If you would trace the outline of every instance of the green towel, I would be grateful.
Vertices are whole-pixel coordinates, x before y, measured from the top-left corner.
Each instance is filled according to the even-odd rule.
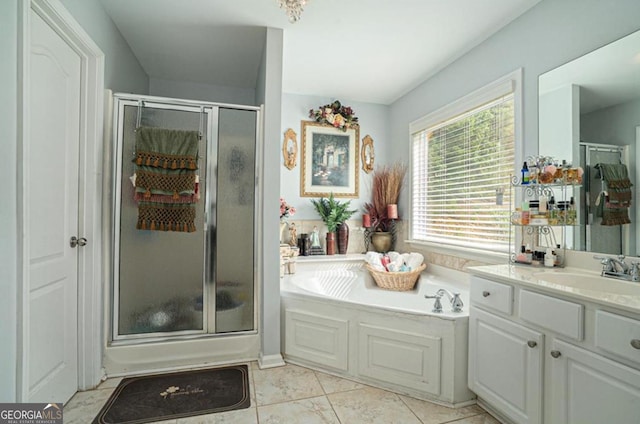
[[[199,142],[199,133],[195,131],[187,131],[161,128],[139,127],[136,131],[135,151],[136,177],[135,182],[138,205],[138,220],[136,228],[141,230],[195,232],[195,208],[192,203],[197,200],[196,194],[196,174]],[[163,202],[153,201],[161,198]]]
[[[600,170],[608,192],[608,202],[612,204],[620,204],[621,207],[629,207],[632,195],[631,188],[633,185],[628,177],[628,171],[626,165],[622,164],[607,164],[601,163],[597,165]]]
[[[136,140],[135,144],[136,156],[134,160],[137,166],[148,166],[156,168],[171,169],[188,169],[193,170],[197,169],[197,164],[199,133],[196,131],[190,131],[145,127],[139,127],[136,131]]]
[[[631,205],[632,193],[631,188],[633,185],[628,177],[628,171],[626,165],[622,164],[609,164],[601,163],[595,166],[600,169],[603,180],[606,186],[606,190],[601,193],[596,204],[598,208],[598,216],[602,217],[601,225],[612,226],[631,223],[628,213],[628,209]]]

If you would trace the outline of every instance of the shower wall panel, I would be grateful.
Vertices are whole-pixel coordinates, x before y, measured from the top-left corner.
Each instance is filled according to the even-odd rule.
[[[217,201],[216,205],[217,215],[216,236],[217,240],[216,259],[216,332],[223,332],[252,330],[254,325],[254,240],[256,185],[255,175],[256,163],[256,111],[229,109],[221,107],[219,111],[218,132]]]

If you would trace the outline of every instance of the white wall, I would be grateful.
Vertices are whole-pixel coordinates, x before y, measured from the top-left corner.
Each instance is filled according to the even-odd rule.
[[[182,81],[176,81],[157,78],[150,78],[149,83],[149,94],[155,96],[207,101],[209,102],[224,103],[255,106],[256,91],[254,89],[223,86],[218,85],[197,83]]]
[[[265,105],[263,117],[264,141],[262,148],[262,176],[259,187],[262,201],[259,212],[260,219],[258,241],[261,254],[259,261],[259,275],[262,291],[260,310],[261,360],[264,365],[269,365],[282,360],[280,353],[280,291],[278,242],[279,238],[278,191],[280,184],[279,169],[271,164],[278,164],[279,136],[282,108],[282,77],[283,33],[282,29],[268,28],[263,59],[259,69],[256,94],[256,103]]]
[[[629,102],[598,110],[581,116],[580,133],[581,141],[592,143],[622,145],[635,145],[635,130],[636,126],[640,126],[640,100],[635,100]]]
[[[539,102],[539,149],[544,155],[559,159],[564,159],[577,166],[579,162],[579,155],[573,156],[573,145],[578,153],[580,109],[580,87],[570,84],[540,95]]]
[[[389,160],[400,159],[409,160],[409,142],[408,126],[411,121],[432,112],[520,67],[524,69],[523,89],[524,139],[516,141],[523,144],[525,155],[538,154],[538,88],[537,79],[539,75],[632,32],[640,28],[640,0],[619,0],[612,2],[589,0],[543,0],[523,15],[462,57],[391,105],[391,138],[396,143],[402,143],[403,148],[390,150]],[[409,207],[405,198],[400,206]],[[428,54],[428,52],[413,52],[413,54]]]
[[[280,188],[280,195],[286,199],[287,203],[297,208],[294,220],[319,219],[318,215],[313,208],[309,197],[300,197],[301,177],[300,173],[302,160],[302,121],[310,121],[309,114],[309,109],[317,109],[321,106],[334,102],[336,98],[331,98],[290,94],[284,94],[282,108],[282,122],[279,142],[278,146],[279,150]],[[359,142],[360,147],[364,137],[369,134],[374,141],[375,158],[374,165],[378,165],[388,163],[389,151],[398,148],[402,143],[389,138],[389,106],[368,103],[352,102],[347,99],[337,98],[345,106],[351,106],[359,120],[360,127]],[[289,127],[296,131],[299,150],[299,154],[296,167],[291,170],[284,167],[284,159],[281,152],[284,134]],[[356,209],[360,211],[352,216],[355,220],[361,212],[363,204],[371,200],[371,175],[364,172],[360,163],[358,168],[359,182],[359,197],[351,200],[350,209]],[[343,201],[348,199],[339,199]]]
[[[0,240],[0,293],[0,339],[3,343],[0,352],[0,402],[16,402],[17,337],[17,272],[16,253],[18,241],[17,236],[16,189],[17,129],[17,86],[17,0],[0,0],[0,48],[3,58],[0,62],[0,130],[0,157],[4,163],[0,167],[0,199]]]
[[[60,0],[62,3],[105,54],[105,88],[111,89],[115,92],[123,92],[139,94],[148,94],[149,79],[147,75],[134,55],[129,46],[111,19],[104,10],[99,0]]]

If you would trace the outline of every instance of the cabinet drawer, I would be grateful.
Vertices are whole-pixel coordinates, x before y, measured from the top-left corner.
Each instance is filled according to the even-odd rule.
[[[473,304],[477,306],[482,306],[508,315],[512,315],[513,305],[513,287],[509,285],[487,280],[481,277],[471,276],[470,297]]]
[[[599,310],[596,311],[595,346],[603,350],[630,360],[640,363],[640,321]]]
[[[583,339],[584,306],[579,304],[532,292],[521,289],[519,299],[520,308],[519,316],[524,320],[563,335],[579,340]]]

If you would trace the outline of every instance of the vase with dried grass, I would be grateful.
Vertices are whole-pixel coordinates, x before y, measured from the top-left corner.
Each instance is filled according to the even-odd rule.
[[[364,203],[365,214],[369,214],[371,226],[368,231],[369,236],[374,249],[379,252],[386,252],[394,249],[396,240],[395,226],[395,222],[398,218],[397,213],[397,206],[407,169],[405,164],[399,162],[391,165],[378,166],[374,171],[372,177],[372,199],[370,203]]]

